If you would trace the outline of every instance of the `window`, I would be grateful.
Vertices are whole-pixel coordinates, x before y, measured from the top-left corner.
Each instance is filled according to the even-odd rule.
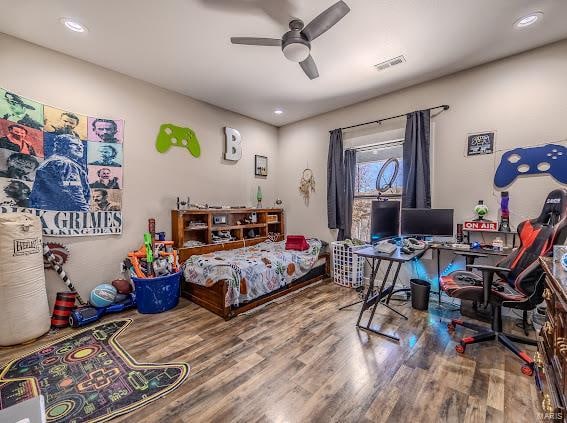
[[[356,160],[355,193],[354,197],[352,223],[352,237],[365,241],[370,241],[370,222],[371,202],[377,200],[379,196],[391,198],[401,198],[403,186],[403,142],[397,141],[363,148],[357,151]]]

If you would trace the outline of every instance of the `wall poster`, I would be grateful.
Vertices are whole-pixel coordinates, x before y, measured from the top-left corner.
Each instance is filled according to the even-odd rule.
[[[487,132],[485,133],[479,133],[468,135],[467,140],[467,156],[471,156],[487,154],[494,154],[494,142],[495,132]]]
[[[91,117],[41,104],[4,89],[0,88],[0,212],[28,212],[40,216],[45,236],[83,236],[117,234],[122,232],[122,210],[124,121],[120,120]]]

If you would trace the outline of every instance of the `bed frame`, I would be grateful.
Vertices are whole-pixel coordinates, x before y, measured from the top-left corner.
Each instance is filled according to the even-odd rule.
[[[186,281],[183,275],[181,282],[181,294],[182,296],[227,320],[247,311],[309,285],[326,278],[330,276],[330,257],[329,253],[320,253],[318,263],[322,258],[325,262],[315,267],[309,272],[286,286],[250,301],[242,303],[238,306],[225,307],[225,300],[228,290],[228,281],[224,280],[218,282],[209,287],[204,286]],[[215,249],[207,248],[207,252],[217,251],[235,248],[232,244],[228,249],[220,243]],[[253,242],[246,245],[253,245]]]

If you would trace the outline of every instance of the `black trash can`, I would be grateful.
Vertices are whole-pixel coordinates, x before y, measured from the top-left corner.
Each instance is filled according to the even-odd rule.
[[[430,290],[431,290],[431,285],[429,282],[419,279],[410,279],[411,294],[412,304],[412,308],[419,310],[428,310]]]

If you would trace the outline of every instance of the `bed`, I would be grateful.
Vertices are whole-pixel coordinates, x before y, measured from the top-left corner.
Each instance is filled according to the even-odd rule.
[[[251,246],[229,250],[223,249],[204,254],[190,256],[183,265],[182,295],[213,312],[228,320],[236,315],[283,295],[322,279],[329,274],[328,254],[321,254],[321,241],[314,239],[308,239],[309,249],[302,251],[285,250],[285,241],[275,242],[267,241]]]

